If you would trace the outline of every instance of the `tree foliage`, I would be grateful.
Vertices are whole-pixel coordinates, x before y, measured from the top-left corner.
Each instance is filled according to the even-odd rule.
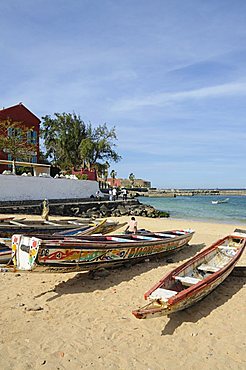
[[[115,150],[115,140],[117,140],[115,128],[109,130],[106,124],[93,128],[91,124],[86,125],[77,114],[63,113],[64,114],[55,113],[55,118],[53,119],[49,116],[42,117],[43,119],[43,123],[42,134],[47,152],[47,157],[51,157],[54,164],[58,165],[63,170],[67,170],[73,168],[86,167],[90,169],[93,168],[99,168],[107,161],[112,161],[117,162],[121,158]]]
[[[57,165],[63,170],[79,167],[81,164],[80,152],[79,147],[82,140],[86,138],[86,126],[79,116],[75,114],[65,113],[62,114],[56,113],[54,114],[55,118],[54,119],[47,115],[41,119],[43,119],[42,125],[41,134],[43,138],[46,149],[46,154],[47,158],[51,158],[52,162]]]
[[[100,125],[94,129],[92,127],[90,123],[87,131],[88,137],[81,141],[80,148],[81,157],[89,169],[95,165],[95,164],[103,162],[110,160],[115,162],[119,161],[121,157],[118,155],[114,149],[115,145],[114,140],[118,139],[116,138],[115,128],[109,130],[106,124]]]
[[[135,180],[135,176],[132,172],[131,174],[130,172],[129,179],[131,183],[132,188],[133,187]]]
[[[14,121],[9,118],[8,119],[0,121],[0,149],[6,153],[10,154],[13,161],[19,160],[23,161],[28,160],[30,161],[32,156],[36,153],[36,145],[32,141],[29,135],[33,128],[28,127],[24,125],[22,121]]]

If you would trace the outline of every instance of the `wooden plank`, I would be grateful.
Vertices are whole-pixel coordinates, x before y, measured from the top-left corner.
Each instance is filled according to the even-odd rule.
[[[44,221],[44,224],[55,226],[63,226],[60,224],[58,224],[54,222],[50,221]]]
[[[196,284],[202,280],[202,279],[195,278],[188,276],[173,276],[174,279],[179,281],[185,286],[191,286],[195,284]]]
[[[24,227],[28,226],[26,225],[21,223],[13,220],[10,220],[9,223],[13,225]]]
[[[161,299],[165,301],[166,301],[171,297],[177,294],[179,292],[171,290],[168,289],[158,288],[152,292],[148,298],[151,299]]]
[[[197,267],[197,269],[201,271],[208,272],[216,272],[220,270],[221,268],[217,266],[213,266],[208,264],[203,264]]]
[[[158,240],[158,238],[151,237],[140,235],[131,234],[133,235],[131,236],[135,238],[134,239],[146,240],[147,241]]]
[[[164,233],[155,233],[155,235],[163,237],[174,238],[178,236],[176,235]]]
[[[134,240],[121,238],[117,237],[115,237],[107,236],[106,239],[110,241],[114,241],[122,243],[120,242],[134,242]]]

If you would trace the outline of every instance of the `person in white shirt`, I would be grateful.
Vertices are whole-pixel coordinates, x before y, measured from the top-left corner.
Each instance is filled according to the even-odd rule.
[[[112,193],[114,202],[116,200],[117,196],[117,189],[115,188],[113,188]]]
[[[123,200],[127,200],[127,191],[124,187],[122,190],[123,198]]]

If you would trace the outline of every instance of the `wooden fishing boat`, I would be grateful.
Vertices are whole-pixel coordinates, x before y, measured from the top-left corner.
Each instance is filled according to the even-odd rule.
[[[53,234],[52,233],[54,239],[55,234],[57,238],[64,237],[76,237],[84,235],[103,234],[107,234],[113,232],[126,225],[126,223],[120,223],[117,221],[113,221],[105,219],[97,223],[79,227],[80,223],[74,222],[78,227],[67,230]],[[0,238],[0,263],[8,263],[12,256],[11,242],[11,238]],[[35,227],[30,232],[26,232],[27,235],[34,235],[39,238],[46,238],[48,233],[41,233],[35,232]]]
[[[127,223],[120,223],[117,221],[113,221],[105,219],[98,222],[90,220],[86,222],[78,219],[58,220],[46,221],[30,220],[9,218],[0,219],[0,237],[5,238],[10,237],[14,234],[20,234],[31,235],[36,236],[40,234],[58,234],[70,236],[77,235],[82,235],[84,234],[89,235],[97,233],[100,234],[104,234],[116,231],[118,229],[124,226]]]
[[[12,255],[11,240],[10,238],[0,238],[0,264],[7,263],[11,260]]]
[[[103,267],[108,267],[153,256],[167,254],[180,250],[183,247],[190,241],[194,233],[192,230],[175,230],[173,231],[158,232],[154,233],[150,232],[143,234],[119,235],[97,236],[99,235],[82,236],[74,238],[49,236],[46,239],[17,235],[12,236],[12,250],[14,254],[12,270],[21,270],[55,272],[88,271]],[[1,266],[1,271],[5,271],[6,266]]]
[[[219,240],[177,268],[167,274],[147,292],[144,294],[144,298],[150,301],[148,304],[132,312],[135,317],[140,319],[157,317],[170,314],[177,311],[182,310],[192,305],[207,295],[226,279],[226,278],[232,271],[235,265],[244,251],[246,243],[246,231],[240,230],[235,230],[235,232]]]
[[[52,221],[38,220],[27,220],[24,218],[16,219],[18,218],[2,218],[0,221],[0,237],[12,237],[12,235],[17,233],[22,234],[34,235],[39,234],[53,234],[59,232],[72,230],[76,228],[88,228],[88,225],[95,226],[94,222],[93,225],[91,220],[85,224],[85,220],[81,221],[78,219],[56,220]]]

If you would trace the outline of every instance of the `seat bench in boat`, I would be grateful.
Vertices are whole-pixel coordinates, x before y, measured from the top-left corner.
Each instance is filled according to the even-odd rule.
[[[173,276],[174,279],[180,281],[184,286],[188,286],[188,287],[193,285],[201,281],[201,279],[195,278],[188,276]]]
[[[136,239],[144,240],[148,241],[149,239],[149,241],[153,240],[157,240],[159,239],[155,237],[151,237],[143,235],[138,235],[132,234],[133,238]]]
[[[158,232],[154,234],[157,236],[166,237],[170,238],[174,238],[178,236],[176,235],[164,233],[160,233]]]
[[[134,240],[129,239],[125,238],[106,236],[106,239],[110,241],[115,241],[120,243],[123,242],[121,243],[126,242],[124,243],[128,242],[126,243],[130,242],[134,242]]]
[[[148,298],[151,299],[155,300],[156,299],[160,299],[164,301],[166,301],[171,297],[177,294],[179,292],[175,291],[161,288],[158,288],[152,292]]]
[[[215,272],[219,271],[221,267],[215,266],[208,264],[205,263],[197,267],[198,270],[206,272]]]

